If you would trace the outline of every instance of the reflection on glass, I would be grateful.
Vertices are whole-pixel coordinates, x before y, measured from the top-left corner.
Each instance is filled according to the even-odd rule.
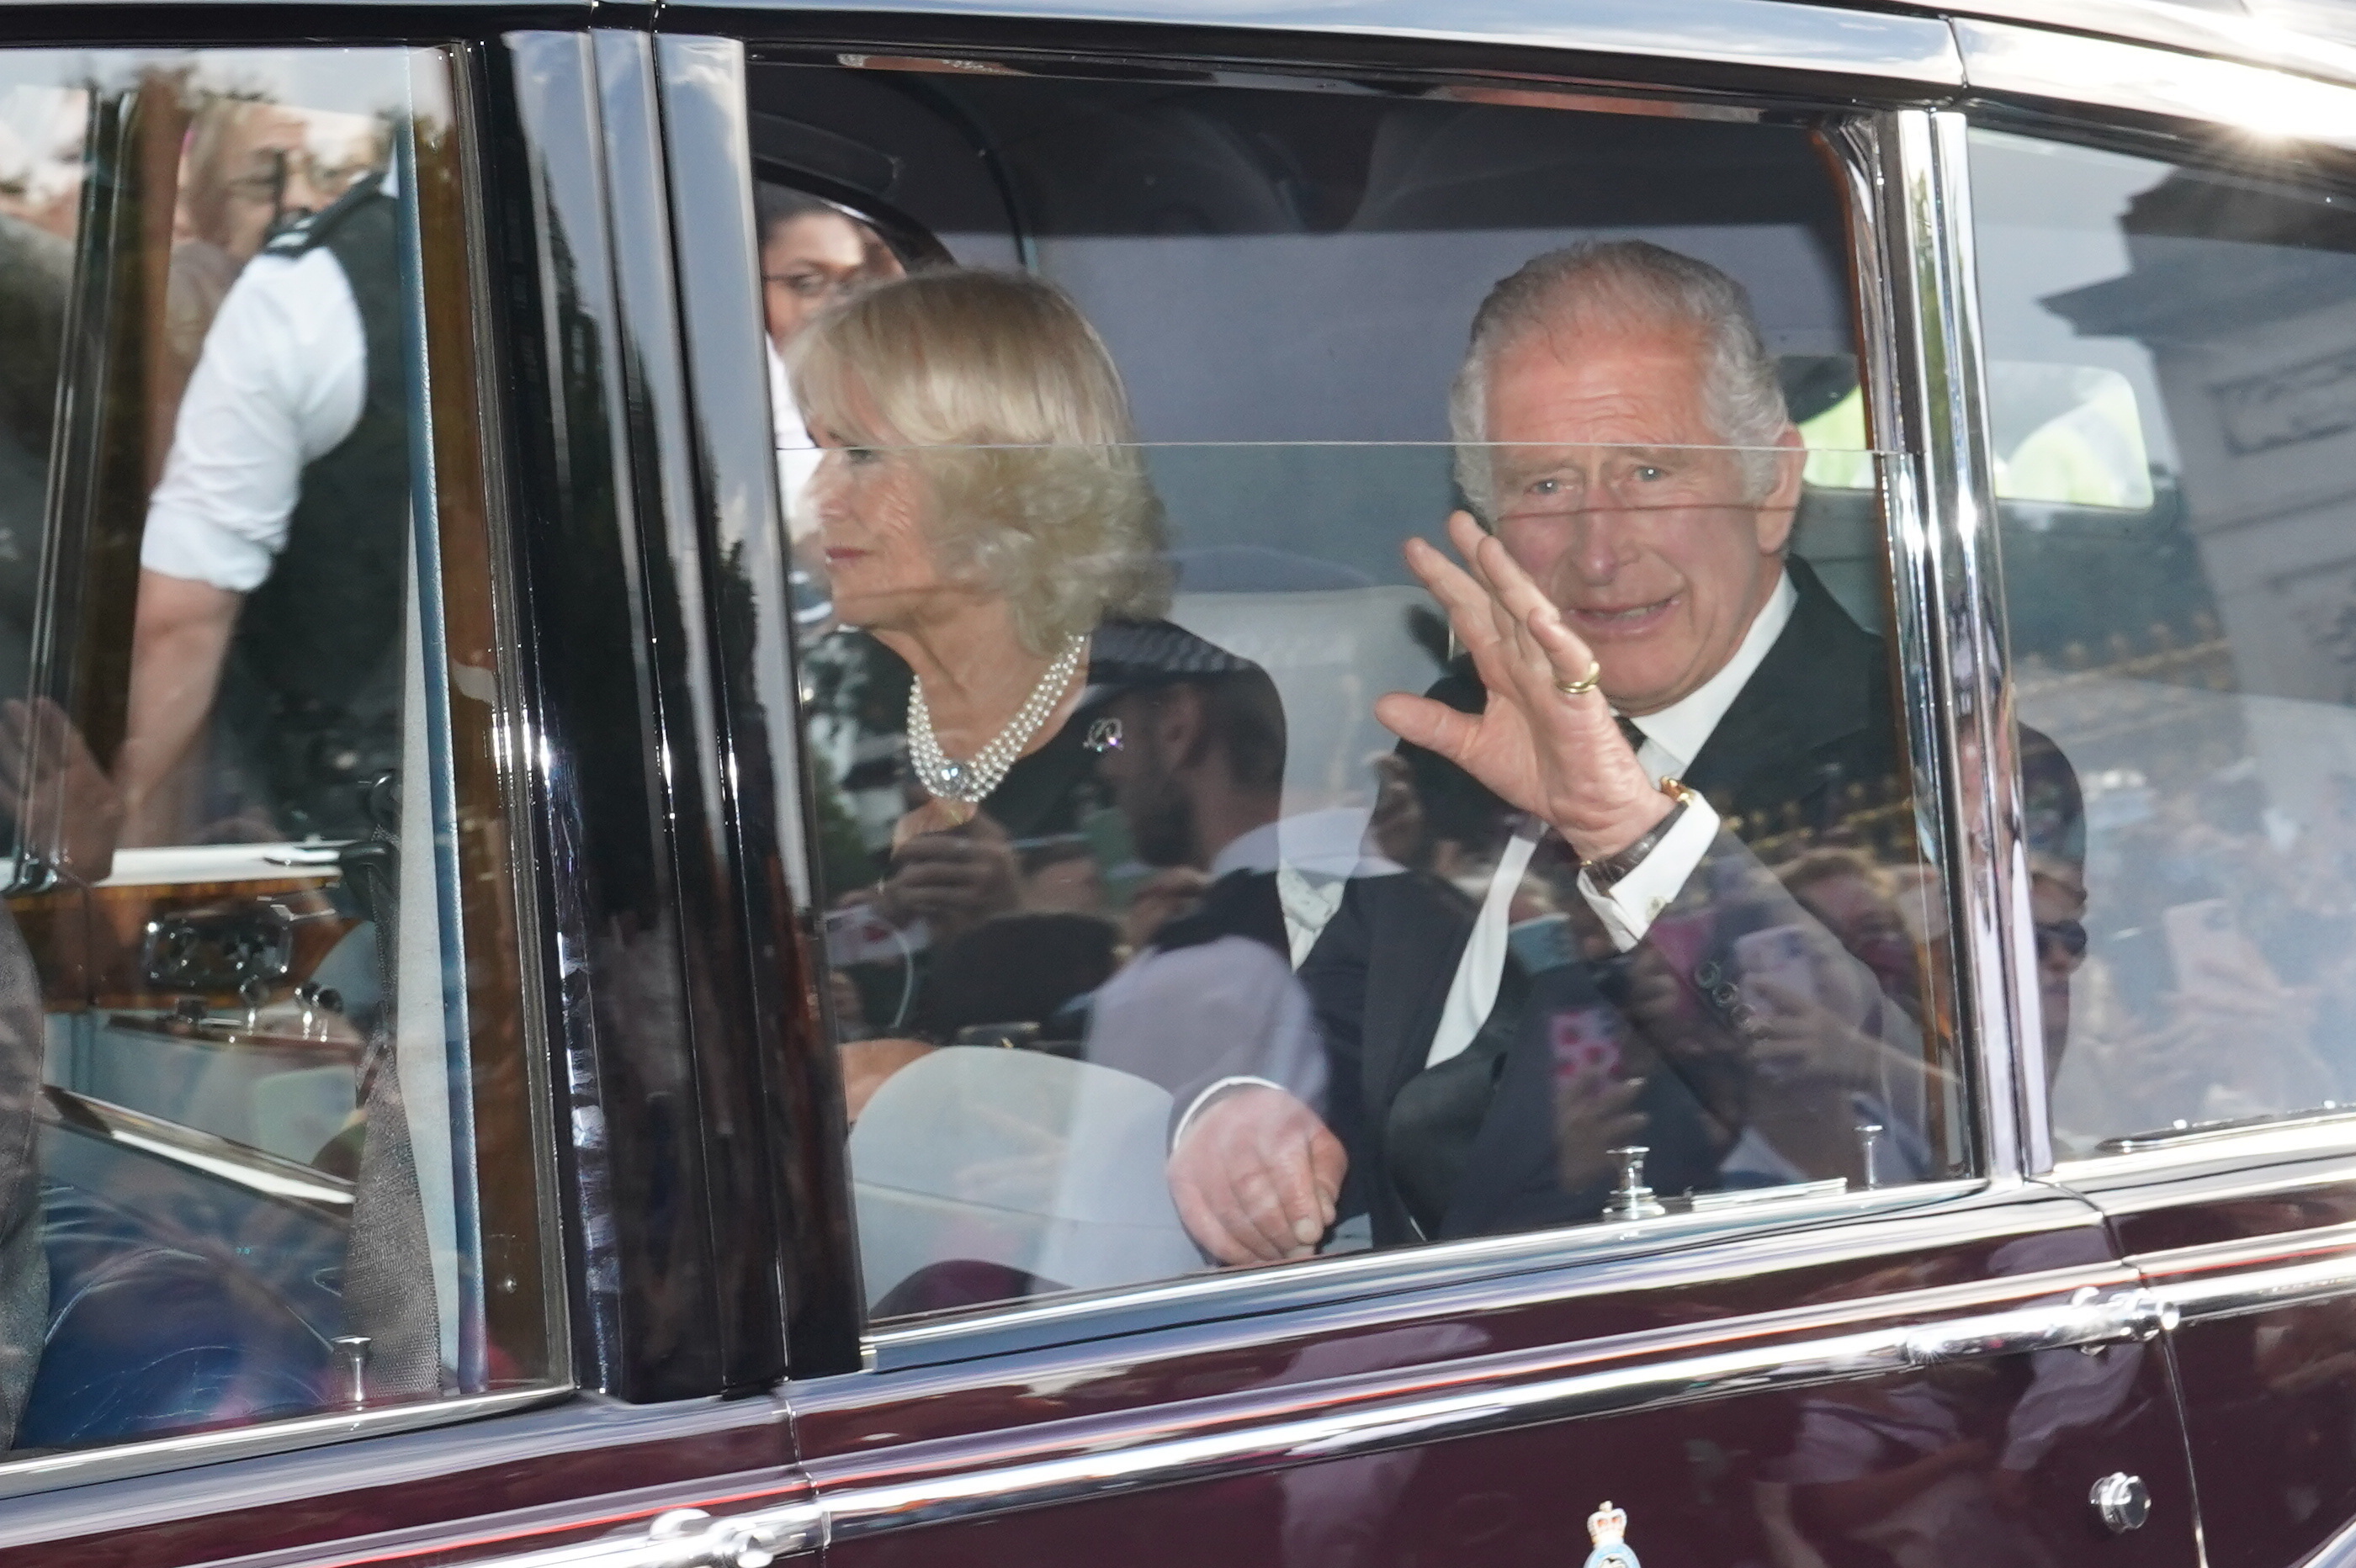
[[[2079,1154],[2356,1101],[2356,725],[2351,725],[2350,368],[2356,361],[2356,232],[2338,203],[2228,175],[1983,132],[1974,141],[1984,315],[1992,356],[1991,415],[2016,503],[2002,509],[2011,639],[2019,665],[2037,940],[2057,1147]],[[2084,795],[2080,818],[2050,752],[2065,755]]]
[[[808,331],[791,359],[794,392],[821,453],[810,491],[841,625],[809,650],[807,677],[833,1019],[845,1077],[866,1286],[880,1317],[1342,1251],[1897,1187],[1968,1169],[1944,964],[1944,894],[1917,832],[1884,647],[1864,621],[1881,592],[1847,514],[1874,496],[1807,490],[1800,443],[1508,441],[1458,444],[1137,445],[1104,351],[1065,298],[1031,279],[944,270],[864,293]],[[1578,714],[1640,803],[1675,776],[1652,820],[1676,868],[1588,859],[1512,798],[1523,784],[1447,735],[1484,708]],[[1515,687],[1483,593],[1512,579],[1617,664],[1615,705],[1560,669]],[[1483,577],[1352,527],[1352,497],[1390,486],[1435,495],[1434,538]],[[1446,517],[1451,476],[1493,521]],[[1821,573],[1808,560],[1821,517],[1830,549]]]
[[[498,782],[487,767],[495,667],[484,500],[447,476],[480,471],[467,311],[420,312],[415,256],[430,297],[469,287],[448,60],[441,52],[382,49],[8,55],[0,86],[0,316],[21,327],[47,310],[74,331],[23,334],[10,373],[48,382],[0,394],[0,464],[11,442],[56,463],[1,544],[0,605],[40,592],[57,635],[0,655],[0,796],[27,851],[0,962],[0,1118],[38,1123],[36,1167],[0,1169],[0,1413],[18,1447],[70,1448],[544,1381],[551,1365],[532,1197],[539,1168],[513,1000],[519,980]],[[451,464],[438,484],[412,484],[412,426],[429,418]],[[36,446],[16,408],[59,421]]]

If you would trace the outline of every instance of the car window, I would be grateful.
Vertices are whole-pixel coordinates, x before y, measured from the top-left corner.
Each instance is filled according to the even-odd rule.
[[[2344,193],[1982,129],[1971,142],[1979,279],[1997,460],[2039,483],[1998,496],[2007,607],[2018,678],[2047,1063],[2057,1153],[2083,1154],[2350,1103],[2356,1080],[2356,716],[2351,716],[2350,499],[2341,477],[2351,452],[2356,235]]]
[[[469,293],[468,187],[446,53],[389,48],[0,54],[0,307],[13,326],[0,431],[0,798],[14,855],[0,973],[0,1425],[16,1456],[343,1411],[433,1405],[553,1379],[535,1091],[523,1038],[512,835],[495,744],[504,695]]]
[[[865,1292],[876,1318],[1378,1248],[1654,1219],[1668,1226],[1969,1173],[1975,1157],[1947,988],[1943,880],[1918,826],[1888,649],[1880,465],[1861,415],[1847,211],[1809,131],[1697,117],[1594,113],[1541,96],[1428,98],[1049,80],[870,59],[864,69],[753,69],[752,144],[766,187],[765,276],[797,247],[832,249],[843,291],[769,330],[803,624],[801,678],[834,1038],[844,1080]],[[1500,624],[1452,561],[1487,538],[1523,572],[1515,601],[1569,641]],[[1446,724],[1472,732],[1486,690],[1490,716],[1465,765],[1435,751]],[[1569,772],[1543,779],[1528,734]]]

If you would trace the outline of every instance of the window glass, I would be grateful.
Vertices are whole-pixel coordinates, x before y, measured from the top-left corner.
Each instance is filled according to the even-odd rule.
[[[470,190],[440,50],[0,53],[0,311],[16,326],[0,414],[0,795],[15,852],[0,979],[0,1424],[16,1453],[82,1447],[340,1410],[421,1403],[546,1381],[554,1374],[549,1323],[508,815],[493,744],[501,696],[466,234]]]
[[[755,69],[753,144],[765,179],[834,200],[832,245],[865,283],[772,335],[807,476],[787,482],[808,606],[802,672],[830,986],[870,1308],[879,1317],[1359,1250],[1633,1220],[1690,1227],[1966,1172],[1971,1145],[1944,983],[1942,891],[1917,824],[1887,651],[1879,464],[1858,412],[1846,215],[1806,132],[1558,105],[1025,80],[872,60],[872,70]],[[1483,585],[1441,561],[1503,547],[1490,581],[1571,645],[1498,634]],[[1398,734],[1471,720],[1494,686],[1470,769]],[[1450,402],[1484,298],[1483,355]],[[1003,180],[975,179],[977,147],[1002,160]]]
[[[2057,1150],[2080,1155],[2217,1125],[2346,1104],[2356,1090],[2356,716],[2349,710],[2356,584],[2348,473],[2356,432],[2356,227],[2344,195],[1982,130],[1972,146],[1980,286],[1997,458],[2007,600],[2019,685],[2047,1061]]]

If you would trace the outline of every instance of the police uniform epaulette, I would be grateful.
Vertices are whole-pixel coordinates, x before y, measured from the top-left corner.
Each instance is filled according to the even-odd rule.
[[[343,195],[327,208],[301,218],[273,237],[263,246],[264,254],[296,257],[326,242],[350,214],[382,197],[382,176],[374,173],[360,178]]]

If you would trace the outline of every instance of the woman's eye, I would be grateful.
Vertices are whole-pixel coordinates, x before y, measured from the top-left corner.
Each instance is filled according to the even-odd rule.
[[[857,446],[847,446],[841,449],[847,461],[854,464],[863,465],[874,462],[879,454],[872,448]]]

